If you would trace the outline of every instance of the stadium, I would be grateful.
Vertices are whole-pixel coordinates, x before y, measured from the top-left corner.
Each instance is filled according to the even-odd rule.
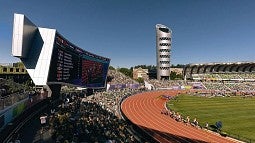
[[[253,121],[254,117],[255,75],[255,62],[188,64],[182,68],[183,79],[170,80],[170,54],[172,30],[161,24],[156,25],[156,42],[158,71],[157,79],[146,78],[141,82],[110,66],[110,58],[98,55],[85,50],[70,42],[55,29],[37,27],[24,14],[14,14],[12,54],[20,59],[26,70],[21,72],[32,79],[25,83],[18,83],[5,77],[16,75],[20,71],[8,69],[18,69],[10,66],[2,66],[0,70],[3,75],[0,81],[1,94],[0,107],[0,142],[98,142],[160,142],[164,143],[181,142],[205,142],[255,142],[254,126]]]
[[[255,63],[253,62],[237,62],[235,63],[216,63],[196,64],[189,64],[185,66],[184,70],[184,74],[185,78],[191,79],[194,80],[228,80],[247,81],[254,81]],[[210,75],[211,76],[206,76],[206,75]]]

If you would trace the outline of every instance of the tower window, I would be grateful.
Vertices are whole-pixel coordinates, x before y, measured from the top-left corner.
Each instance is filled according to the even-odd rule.
[[[169,70],[171,68],[167,67],[160,67],[161,70]]]
[[[169,37],[160,37],[159,40],[166,40],[171,41],[171,38]]]
[[[158,51],[163,52],[170,52],[170,50],[168,49],[161,49]]]
[[[172,44],[168,43],[161,43],[158,45],[163,46],[170,46]]]
[[[160,61],[160,64],[169,64],[171,62],[167,61]]]
[[[160,31],[167,33],[169,33],[169,29],[165,28],[159,28]]]
[[[170,58],[170,55],[160,55],[160,58]]]

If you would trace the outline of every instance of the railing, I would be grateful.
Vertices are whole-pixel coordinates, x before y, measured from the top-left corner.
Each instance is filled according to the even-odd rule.
[[[13,104],[18,102],[28,97],[29,95],[29,93],[28,92],[25,92],[21,93],[17,93],[11,94],[7,96],[3,97],[0,98],[0,110],[6,109],[5,108],[10,106],[13,105]]]
[[[3,130],[0,130],[0,134],[1,134],[0,138],[0,142],[4,143],[8,143],[12,142],[10,141],[16,138],[13,137],[15,137],[19,134],[19,130],[28,122],[31,121],[32,118],[42,112],[48,106],[47,102],[49,102],[46,100],[42,100],[38,101],[34,101],[39,104],[35,104],[26,110],[19,116],[17,116],[13,121],[12,119],[12,124],[8,124]]]

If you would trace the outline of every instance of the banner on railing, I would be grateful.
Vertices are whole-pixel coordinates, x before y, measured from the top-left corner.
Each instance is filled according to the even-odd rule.
[[[134,89],[138,89],[139,88],[139,84],[110,84],[109,87],[108,91],[109,90],[120,89],[129,88]]]

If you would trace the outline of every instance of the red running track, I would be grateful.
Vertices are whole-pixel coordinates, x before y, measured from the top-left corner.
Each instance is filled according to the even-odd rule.
[[[141,128],[155,139],[160,142],[165,143],[170,143],[175,142],[179,143],[188,142],[207,142],[222,143],[239,142],[230,138],[223,137],[215,133],[200,129],[193,127],[190,125],[185,125],[184,123],[176,121],[170,117],[160,113],[164,107],[165,109],[165,104],[167,100],[164,100],[160,98],[156,98],[162,95],[173,95],[173,96],[177,95],[178,91],[170,90],[165,91],[159,91],[147,92],[134,95],[129,97],[122,102],[121,108],[126,117],[132,122]]]

